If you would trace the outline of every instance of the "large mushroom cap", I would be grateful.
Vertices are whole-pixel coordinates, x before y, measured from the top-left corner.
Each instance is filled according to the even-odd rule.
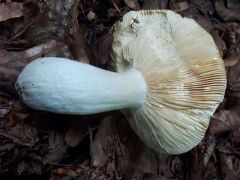
[[[226,86],[226,78],[224,65],[217,48],[211,36],[192,19],[184,18],[170,10],[148,10],[146,11],[132,11],[123,16],[123,20],[118,22],[114,26],[114,35],[112,57],[113,57],[115,69],[119,72],[124,71],[130,67],[135,68],[141,72],[148,86],[148,90],[145,102],[141,108],[137,110],[131,110],[131,118],[128,119],[131,126],[142,140],[150,147],[158,152],[164,153],[177,154],[187,152],[200,143],[205,133],[209,123],[210,118],[215,111],[219,104],[223,99]]]

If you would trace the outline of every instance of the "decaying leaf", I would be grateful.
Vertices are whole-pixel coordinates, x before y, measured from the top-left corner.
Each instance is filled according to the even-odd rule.
[[[222,178],[228,180],[238,179],[239,177],[239,176],[234,170],[233,172],[232,156],[228,155],[226,155],[223,153],[218,153],[218,158],[220,163],[219,164],[220,173]]]
[[[229,57],[225,58],[224,61],[225,67],[231,67],[235,65],[239,62],[240,62],[240,53],[236,54],[234,54]]]
[[[41,13],[37,21],[37,23],[32,24],[30,28],[26,31],[26,39],[32,43],[35,44],[43,43],[53,38],[63,38],[68,34],[70,23],[72,22],[70,19],[70,13],[68,12],[72,11],[72,8],[75,8],[75,4],[73,0],[63,1],[65,0],[52,0],[48,2],[50,3],[38,3],[41,4],[41,8],[40,6]]]
[[[175,12],[179,12],[185,10],[189,7],[189,5],[187,1],[181,2],[170,1],[169,7],[171,7],[169,8],[175,11]]]
[[[168,0],[144,0],[142,7],[142,9],[167,9],[168,4]]]
[[[145,147],[146,148],[143,148],[142,152],[139,156],[135,163],[136,165],[137,170],[139,170],[145,174],[157,174],[158,170],[158,159],[155,157],[157,157],[154,151],[150,149]]]
[[[231,11],[231,10],[224,6],[224,0],[218,0],[216,1],[215,2],[215,6],[219,16],[223,18],[223,20],[228,21],[238,21],[239,23],[240,19],[240,12]]]
[[[71,147],[75,147],[79,145],[83,139],[88,133],[88,128],[84,126],[81,122],[75,122],[77,123],[73,123],[66,133],[65,138],[66,143]]]
[[[226,47],[225,43],[221,37],[220,37],[218,29],[212,29],[211,34],[218,48],[220,56],[223,57],[223,54],[226,49]]]
[[[11,2],[5,2],[7,3],[0,2],[0,22],[13,18],[15,18],[23,16],[23,3]]]
[[[210,135],[207,141],[207,144],[204,146],[206,146],[205,148],[205,152],[203,156],[204,156],[203,159],[204,157],[203,162],[204,166],[207,166],[208,163],[210,158],[211,157],[213,152],[216,145],[216,141],[213,136]]]
[[[92,51],[90,47],[87,45],[86,41],[83,36],[82,33],[76,33],[72,36],[71,40],[69,37],[69,46],[74,58],[75,59],[83,63],[87,63],[87,64],[92,63],[94,62],[90,62],[90,60],[92,61],[94,60],[94,56]]]
[[[228,78],[228,85],[231,92],[231,96],[239,98],[240,96],[240,61],[234,66],[233,66],[229,69]]]
[[[137,0],[124,0],[125,4],[130,8],[134,10],[139,10],[140,8],[140,6]]]
[[[56,56],[67,57],[71,57],[71,55],[69,49],[65,44],[58,42],[54,40],[51,40],[45,43],[44,43],[23,51],[14,52],[10,52],[5,50],[0,50],[0,90],[1,92],[10,93],[11,95],[15,95],[16,93],[14,86],[14,84],[20,72],[24,67],[27,64],[33,60],[40,57],[45,56]]]
[[[237,128],[233,130],[232,133],[232,137],[231,141],[234,148],[238,151],[240,151],[240,128]]]
[[[113,37],[112,33],[108,33],[104,35],[98,40],[99,41],[95,43],[95,49],[97,60],[96,64],[103,65],[107,63],[108,61],[109,63],[110,57],[109,53],[111,50],[111,44],[112,46]]]
[[[210,131],[213,135],[214,134],[220,133],[226,131],[233,130],[236,128],[240,127],[240,116],[239,107],[234,108],[236,109],[228,110],[223,110],[219,112],[214,114],[211,120],[210,125]]]
[[[43,161],[44,161],[45,165],[47,163],[56,163],[63,159],[66,151],[67,147],[65,144],[64,139],[64,135],[60,133],[54,132],[49,132],[49,148],[48,146],[49,151],[47,155],[45,156]]]
[[[106,162],[108,155],[107,153],[108,151],[109,146],[113,143],[114,133],[114,129],[112,125],[112,117],[105,117],[107,118],[103,119],[98,129],[95,139],[91,148],[92,165],[96,167],[100,167],[104,165]]]

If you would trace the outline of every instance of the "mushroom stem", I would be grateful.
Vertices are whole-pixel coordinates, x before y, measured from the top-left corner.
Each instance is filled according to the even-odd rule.
[[[34,109],[45,110],[52,112],[70,114],[82,114],[80,115],[91,114],[120,109],[131,108],[131,109],[140,107],[144,102],[147,90],[147,87],[144,79],[140,72],[134,69],[130,69],[121,73],[117,73],[101,69],[87,64],[83,64],[75,61],[67,60],[63,58],[55,58],[43,58],[36,60],[25,67],[17,80],[16,87],[21,96],[26,104]]]

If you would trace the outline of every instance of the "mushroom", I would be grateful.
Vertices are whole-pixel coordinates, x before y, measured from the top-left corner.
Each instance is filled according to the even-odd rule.
[[[116,22],[113,27],[112,66],[115,72],[104,70],[93,66],[62,58],[51,57],[38,59],[28,64],[20,74],[16,83],[16,87],[25,104],[35,109],[59,113],[84,115],[119,109],[123,111],[132,128],[145,144],[159,153],[178,154],[189,151],[200,143],[208,127],[210,118],[218,106],[223,101],[226,85],[226,76],[223,62],[212,37],[192,19],[184,18],[170,10],[130,11],[123,16],[123,20]]]

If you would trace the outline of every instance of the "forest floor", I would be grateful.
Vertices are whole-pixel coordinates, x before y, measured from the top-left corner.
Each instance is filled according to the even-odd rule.
[[[0,0],[0,179],[46,179],[55,180],[60,179],[64,180],[75,179],[109,179],[164,180],[169,179],[180,180],[184,179],[197,180],[209,180],[218,179],[231,180],[240,179],[240,107],[239,103],[240,97],[240,0],[140,0],[21,0]],[[141,9],[170,9],[186,17],[193,18],[212,35],[218,47],[220,54],[224,61],[227,74],[227,88],[224,100],[211,119],[209,128],[203,140],[197,147],[186,153],[179,155],[166,155],[158,154],[145,146],[134,133],[121,113],[117,111],[86,116],[78,116],[62,115],[33,110],[25,106],[19,98],[14,88],[14,84],[18,75],[26,64],[39,57],[48,56],[66,57],[82,62],[91,64],[106,69],[110,61],[109,54],[111,46],[112,36],[110,32],[112,25],[128,11]]]

